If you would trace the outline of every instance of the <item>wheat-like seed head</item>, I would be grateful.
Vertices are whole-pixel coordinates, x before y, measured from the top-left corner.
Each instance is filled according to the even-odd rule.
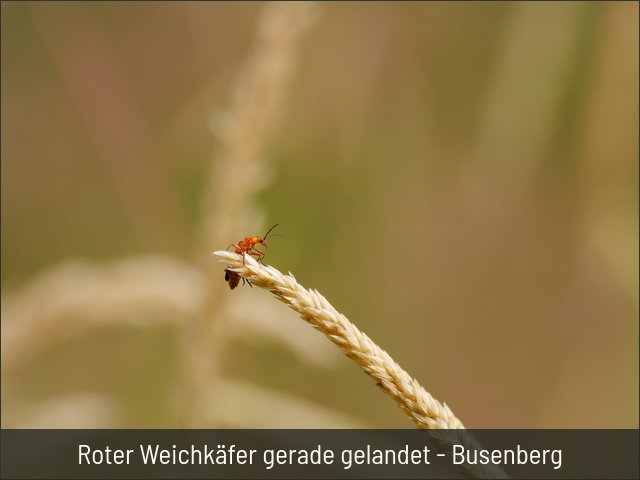
[[[217,251],[212,253],[220,261],[225,263],[255,286],[269,290],[275,297],[300,314],[302,318],[322,333],[373,378],[381,389],[395,400],[402,409],[420,429],[455,429],[457,432],[439,438],[440,442],[451,445],[454,441],[469,448],[479,448],[478,441],[465,430],[462,423],[445,404],[438,401],[392,359],[390,355],[382,349],[338,311],[316,290],[305,288],[299,284],[291,273],[285,275],[273,267],[261,264],[248,255],[243,256],[227,251]],[[499,467],[478,466],[468,469],[476,477],[504,478],[505,474]]]

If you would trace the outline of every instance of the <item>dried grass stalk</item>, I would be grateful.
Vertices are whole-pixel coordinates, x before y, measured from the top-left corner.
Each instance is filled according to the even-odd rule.
[[[211,169],[202,209],[204,222],[201,243],[206,251],[213,245],[217,245],[237,237],[248,225],[241,224],[238,219],[245,218],[250,212],[252,197],[263,188],[269,175],[265,163],[265,151],[277,128],[294,69],[300,36],[315,18],[316,7],[313,2],[267,2],[259,16],[254,50],[235,81],[231,101],[226,111],[217,114],[212,121],[212,130],[221,143],[215,157],[216,168]],[[209,265],[205,258],[205,268]]]
[[[229,264],[233,269],[255,286],[269,290],[277,298],[299,314],[307,322],[321,332],[376,381],[377,386],[394,399],[399,406],[420,429],[453,429],[457,431],[437,437],[444,444],[458,443],[469,448],[480,448],[477,440],[465,430],[462,423],[445,404],[438,401],[392,359],[390,355],[381,348],[340,313],[318,291],[303,288],[291,274],[285,275],[273,267],[262,265],[249,256],[243,256],[227,251],[217,251],[213,253],[219,261]],[[505,477],[501,468],[477,465],[467,471],[477,477]]]
[[[240,237],[240,232],[247,228],[240,219],[256,218],[253,202],[254,195],[263,187],[268,174],[264,160],[266,148],[274,133],[295,65],[297,47],[301,33],[309,26],[314,14],[314,2],[267,2],[258,17],[258,30],[253,53],[234,84],[234,92],[228,109],[216,119],[212,128],[220,141],[220,150],[216,155],[216,165],[211,170],[205,191],[202,210],[204,219],[198,252],[205,252],[212,246]],[[224,303],[220,293],[217,273],[210,268],[210,262],[201,257],[209,284],[207,299],[201,311],[193,321],[185,336],[185,366],[184,377],[185,425],[196,428],[203,427],[211,399],[207,394],[209,385],[218,377],[226,341],[224,337],[226,330],[220,314]],[[219,322],[212,322],[211,318],[217,318]]]
[[[146,256],[123,260],[106,265],[98,265],[77,260],[59,265],[37,276],[19,291],[2,297],[2,374],[13,370],[31,360],[57,342],[79,336],[94,328],[115,325],[154,326],[164,323],[178,323],[182,320],[193,317],[202,307],[205,299],[206,288],[203,273],[190,265],[170,257],[158,256]]]

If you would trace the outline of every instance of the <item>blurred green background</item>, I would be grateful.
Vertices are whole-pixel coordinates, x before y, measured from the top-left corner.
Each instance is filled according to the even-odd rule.
[[[266,262],[294,274],[303,285],[318,289],[466,424],[475,428],[638,427],[638,3],[380,3],[321,3],[315,24],[301,37],[292,87],[286,92],[280,126],[265,156],[271,180],[256,202],[267,213],[265,227],[279,221],[282,237],[272,239]],[[202,214],[200,204],[216,142],[208,127],[211,113],[225,108],[237,74],[251,50],[261,3],[232,4],[191,2],[37,3],[2,2],[2,302],[49,268],[77,257],[103,263],[141,254],[168,254],[190,262]],[[180,407],[173,396],[180,354],[178,326],[149,329],[119,326],[101,328],[48,347],[37,357],[3,372],[3,426],[29,424],[29,413],[49,399],[86,391],[108,395],[119,403],[116,426],[143,427],[177,426]],[[410,423],[353,363],[339,356],[324,367],[308,365],[278,344],[250,335],[236,338],[222,360],[225,375],[316,404],[376,427],[411,427]],[[266,292],[246,289],[240,295],[269,297]],[[281,305],[286,322],[300,322]],[[301,417],[297,426],[323,426]],[[256,413],[269,420],[268,407]]]

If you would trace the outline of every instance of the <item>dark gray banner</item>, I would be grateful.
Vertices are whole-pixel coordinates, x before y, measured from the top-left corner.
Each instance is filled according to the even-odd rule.
[[[270,479],[285,478],[308,479],[400,478],[405,479],[437,478],[564,478],[568,479],[609,478],[639,479],[639,430],[446,430],[431,431],[413,430],[5,430],[1,432],[1,475],[3,479],[146,479],[154,478],[241,479]]]

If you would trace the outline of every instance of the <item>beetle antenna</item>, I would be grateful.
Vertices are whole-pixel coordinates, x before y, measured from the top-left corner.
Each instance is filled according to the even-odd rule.
[[[263,241],[266,240],[266,239],[269,234],[274,228],[278,226],[278,223],[277,223],[271,227],[266,233],[263,237],[262,239]]]

